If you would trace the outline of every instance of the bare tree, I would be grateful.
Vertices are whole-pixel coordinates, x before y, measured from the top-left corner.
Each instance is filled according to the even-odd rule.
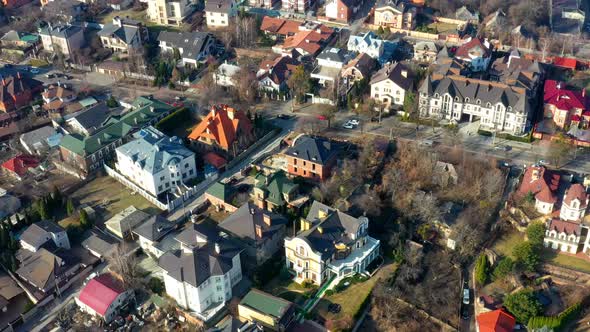
[[[255,17],[246,16],[248,17],[237,17],[235,27],[234,38],[236,47],[250,47],[255,44],[258,32],[256,21]]]
[[[363,194],[356,198],[355,204],[359,206],[366,213],[371,216],[377,216],[381,214],[381,210],[383,206],[383,203],[379,194],[375,188],[370,189],[368,187]]]
[[[61,0],[59,1],[52,1],[43,7],[43,16],[45,20],[54,24],[63,24],[71,22],[77,14],[77,9],[80,5],[80,2],[75,0]]]
[[[136,288],[140,286],[142,274],[135,253],[124,249],[129,249],[128,245],[119,245],[107,259],[109,263],[109,269],[120,276],[122,279],[123,285],[127,288]]]

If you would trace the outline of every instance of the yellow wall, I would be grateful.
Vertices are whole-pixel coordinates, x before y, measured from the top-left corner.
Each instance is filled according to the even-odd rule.
[[[238,307],[238,315],[242,318],[251,321],[255,321],[263,323],[265,325],[274,329],[277,329],[276,323],[273,317],[263,314],[243,305],[239,304]]]

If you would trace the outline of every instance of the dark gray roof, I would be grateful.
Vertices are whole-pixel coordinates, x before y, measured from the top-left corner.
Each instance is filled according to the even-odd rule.
[[[374,84],[388,79],[392,80],[396,85],[405,90],[409,90],[413,84],[413,74],[408,67],[400,63],[388,63],[376,73],[372,76],[370,84]]]
[[[84,128],[91,133],[102,127],[105,122],[109,117],[109,109],[105,102],[101,102],[91,107],[74,117],[79,124]]]
[[[228,240],[222,237],[218,237],[213,241],[209,241],[201,244],[190,251],[182,250],[169,251],[160,257],[159,264],[171,277],[180,282],[186,282],[192,286],[197,287],[211,276],[221,276],[228,272],[233,266],[232,260],[235,256],[240,254],[241,249]],[[219,245],[219,252],[216,251],[216,245]]]
[[[118,245],[119,241],[109,235],[99,232],[95,231],[91,231],[88,237],[80,244],[86,249],[99,254],[99,255],[104,256],[112,250],[114,245]]]
[[[246,238],[255,241],[259,241],[271,237],[277,232],[281,230],[286,225],[287,221],[284,217],[278,214],[262,210],[252,203],[249,202],[244,204],[227,218],[219,224],[221,228],[241,238]],[[257,239],[256,234],[256,225],[261,226],[263,237],[262,239]],[[266,224],[264,220],[264,215],[270,216],[271,225]]]
[[[212,33],[193,31],[195,32],[178,32],[162,31],[158,37],[158,41],[164,41],[171,46],[183,50],[182,55],[185,58],[198,59],[201,52],[203,52],[205,47],[213,37]]]
[[[232,1],[230,0],[207,0],[206,3],[205,8],[205,12],[212,12],[227,13],[228,11],[231,7]]]
[[[68,38],[82,31],[81,27],[70,25],[63,25],[51,26],[47,25],[39,29],[39,33],[42,35],[50,35],[54,37]]]
[[[151,217],[143,223],[134,229],[133,232],[139,236],[143,237],[150,241],[159,241],[163,237],[174,229],[175,225],[160,215],[156,215]]]
[[[336,144],[324,138],[305,136],[300,136],[295,141],[292,147],[288,148],[286,152],[287,155],[293,156],[316,163],[324,165],[337,154],[338,150]]]
[[[11,215],[15,213],[21,208],[21,204],[20,199],[16,197],[9,194],[5,194],[1,196],[0,197],[0,219]]]
[[[131,21],[128,22],[123,20],[120,25],[111,23],[105,24],[102,30],[98,32],[98,36],[111,37],[116,37],[127,44],[130,44],[135,37],[139,34],[139,27],[134,25],[138,23]],[[139,36],[136,38],[140,38]]]
[[[228,315],[213,327],[207,330],[206,332],[262,332],[263,328],[255,323],[248,321],[242,321],[232,315]]]
[[[323,257],[327,257],[331,256],[335,249],[335,244],[340,243],[349,244],[354,242],[351,235],[356,234],[359,228],[362,218],[355,218],[347,214],[314,200],[306,219],[313,225],[310,229],[299,234],[298,236],[306,240],[315,251],[320,253]],[[319,217],[322,210],[327,216],[323,218]]]
[[[186,226],[182,232],[176,236],[176,240],[181,243],[187,246],[197,246],[197,237],[204,239],[206,241],[214,241],[220,237],[219,230],[215,228],[210,227],[200,224],[194,224],[194,223]]]
[[[49,232],[55,234],[66,231],[56,223],[46,220],[41,221],[31,225],[21,234],[20,239],[26,243],[36,247],[40,246],[46,242],[45,238]]]
[[[319,59],[329,60],[331,61],[343,63],[347,62],[348,58],[348,54],[345,50],[337,48],[331,47],[333,48],[327,48],[322,51],[316,58]]]

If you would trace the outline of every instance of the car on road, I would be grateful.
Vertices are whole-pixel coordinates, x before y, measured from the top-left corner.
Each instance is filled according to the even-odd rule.
[[[508,151],[512,148],[511,147],[507,145],[498,145],[494,147],[495,150]]]
[[[279,114],[275,117],[279,118],[277,119],[288,120],[294,117],[293,115],[283,114]]]
[[[39,74],[40,72],[41,71],[37,68],[34,68],[34,67],[30,69],[30,72],[33,74]]]
[[[342,127],[346,129],[353,129],[355,128],[355,124],[354,126],[350,121],[347,121]]]
[[[542,165],[546,166],[551,164],[547,161],[543,159],[542,159],[537,162],[541,165]]]
[[[331,303],[328,307],[328,311],[333,313],[336,314],[340,312],[341,310],[342,309],[340,304],[335,303]]]
[[[426,139],[421,141],[420,142],[419,144],[423,146],[432,146],[434,143],[434,141]]]
[[[463,304],[467,304],[466,305],[470,304],[470,292],[469,288],[465,287],[463,290]]]
[[[56,77],[56,75],[54,74],[46,74],[45,77],[49,79]]]
[[[465,305],[463,305],[461,309],[461,318],[465,320],[468,320],[470,318],[469,307]]]

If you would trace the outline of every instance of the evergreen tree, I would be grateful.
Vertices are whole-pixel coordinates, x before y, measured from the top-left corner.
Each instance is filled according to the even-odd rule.
[[[91,227],[90,222],[87,214],[85,210],[81,209],[79,212],[79,217],[80,225],[83,227],[81,228],[87,229]]]
[[[74,213],[75,209],[75,207],[72,199],[71,198],[67,200],[66,207],[66,212],[68,216],[70,216]]]
[[[46,220],[49,219],[50,216],[47,204],[46,198],[42,198],[38,200],[36,204],[36,208],[39,215],[42,220]]]
[[[110,108],[114,108],[119,106],[119,104],[112,94],[109,99],[107,101],[106,105]]]
[[[1,226],[0,227],[0,248],[4,249],[8,248],[9,244],[9,235],[5,227]]]
[[[486,282],[488,278],[489,263],[485,254],[481,254],[476,262],[475,271],[475,278],[476,282],[480,285],[485,285]]]
[[[59,208],[62,206],[62,202],[63,198],[61,193],[58,187],[56,186],[54,186],[53,191],[51,195],[53,208]]]

